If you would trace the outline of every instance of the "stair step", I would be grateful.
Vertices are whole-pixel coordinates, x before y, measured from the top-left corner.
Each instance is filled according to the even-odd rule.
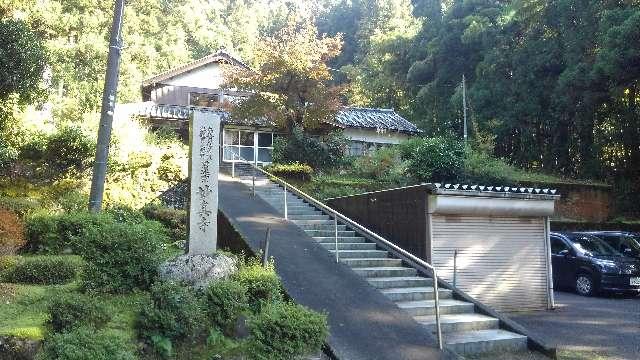
[[[383,289],[380,291],[393,301],[409,301],[430,300],[434,300],[434,291],[433,287],[404,287],[400,288],[391,288]],[[452,298],[452,291],[447,289],[438,289],[439,299],[441,300],[443,299]]]
[[[340,251],[359,250],[363,251],[368,250],[376,250],[376,244],[372,243],[364,242],[338,242],[338,248]],[[332,242],[324,242],[320,243],[324,248],[330,251],[335,250],[335,244],[332,240]]]
[[[368,258],[388,258],[388,252],[383,250],[350,250],[340,249],[340,243],[338,247],[339,253],[339,259],[347,259]],[[335,249],[330,247],[326,247],[331,253],[335,253]],[[371,243],[374,247],[375,249],[375,244]]]
[[[331,218],[327,215],[325,215],[320,213],[316,215],[303,215],[297,214],[293,215],[289,215],[289,220],[294,220],[292,221],[299,220],[326,220]]]
[[[334,220],[328,219],[329,218],[325,219],[299,219],[291,220],[297,225],[328,225],[333,227],[334,225]],[[338,224],[339,227],[342,224]]]
[[[406,311],[412,316],[427,315],[435,315],[435,300],[420,300],[418,301],[405,301],[395,302],[398,306]],[[440,306],[440,314],[447,314],[470,313],[474,311],[474,306],[472,303],[451,299],[444,299],[439,302]]]
[[[288,214],[289,216],[302,215],[322,215],[322,213],[314,208],[310,207],[300,208],[294,208],[288,207]],[[283,212],[284,210],[284,206],[275,206],[273,207]]]
[[[485,330],[467,331],[455,333],[451,333],[444,336],[444,341],[447,347],[460,354],[474,354],[490,352],[512,352],[523,351],[527,349],[527,337],[519,334],[504,330],[498,329]]]
[[[360,268],[351,268],[355,273],[363,277],[369,278],[380,277],[391,277],[414,276],[418,273],[414,268],[400,267],[362,267]]]
[[[332,238],[336,235],[334,230],[329,231],[325,230],[314,229],[312,230],[305,230],[306,233],[310,236],[316,238],[330,237]],[[347,238],[351,237],[356,238],[355,234],[356,235],[355,231],[349,230],[339,230],[338,232],[338,236],[339,238],[343,237],[347,237]]]
[[[499,326],[499,320],[490,316],[474,313],[469,313],[465,314],[448,314],[440,316],[441,327],[442,333],[469,331],[492,329],[497,329]],[[414,318],[416,321],[423,325],[432,332],[436,332],[436,324],[435,315],[415,316]]]
[[[367,243],[365,237],[351,236],[344,236],[340,234],[345,232],[338,231],[338,243]],[[323,244],[328,244],[326,243],[335,244],[335,236],[333,232],[330,236],[313,236],[314,239]],[[307,231],[308,234],[311,231]],[[376,245],[373,243],[369,243],[371,244]]]
[[[411,277],[388,277],[368,278],[367,280],[370,284],[376,288],[381,289],[401,287],[406,287],[421,286],[425,287],[433,285],[433,280],[429,278],[415,276]]]
[[[316,230],[335,231],[335,226],[332,224],[297,224],[297,226],[304,230]],[[347,230],[347,226],[345,225],[337,225],[338,231],[343,231]]]
[[[385,258],[340,258],[340,262],[344,263],[353,268],[358,268],[363,267],[367,268],[372,267],[399,267],[403,264],[401,259]]]

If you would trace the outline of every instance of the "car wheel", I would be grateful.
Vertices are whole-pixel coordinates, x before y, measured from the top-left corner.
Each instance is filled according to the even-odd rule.
[[[577,275],[576,282],[576,290],[579,295],[586,296],[592,296],[594,293],[594,283],[591,276],[585,274]]]

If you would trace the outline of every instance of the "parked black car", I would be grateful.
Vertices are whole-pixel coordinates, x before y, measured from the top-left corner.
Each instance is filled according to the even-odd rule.
[[[640,293],[640,262],[635,259],[625,256],[601,239],[590,234],[575,232],[565,232],[563,233],[551,233],[550,237],[551,243],[552,265],[554,288],[574,288],[579,295],[589,296],[604,290],[619,292],[631,292]]]
[[[640,259],[640,235],[635,233],[619,231],[591,231],[587,232],[581,232],[583,233],[593,235],[598,237],[606,242],[624,255],[638,259]]]

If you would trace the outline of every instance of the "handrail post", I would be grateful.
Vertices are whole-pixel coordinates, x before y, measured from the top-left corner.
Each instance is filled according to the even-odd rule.
[[[287,219],[288,219],[288,214],[287,197],[287,187],[285,183],[284,188],[284,218]]]
[[[453,269],[453,287],[456,287],[457,279],[457,257],[458,253],[457,249],[454,250]]]
[[[436,326],[437,336],[437,340],[440,351],[443,349],[442,336],[440,317],[439,301],[438,284],[438,277],[435,268],[432,269],[433,277],[434,298],[435,310]]]
[[[235,178],[235,162],[236,164],[235,153],[234,155],[234,159],[232,161],[232,178]]]
[[[335,253],[336,263],[340,262],[339,261],[339,257],[338,238],[338,224],[337,215],[338,214],[334,213],[334,225],[335,233],[334,231],[335,247]]]

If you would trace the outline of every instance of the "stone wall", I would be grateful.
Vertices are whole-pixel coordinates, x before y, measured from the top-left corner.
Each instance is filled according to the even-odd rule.
[[[556,202],[556,214],[554,218],[560,220],[570,220],[599,223],[607,221],[614,217],[613,200],[613,194],[612,187],[608,185],[568,184],[561,183],[553,184],[524,183],[520,186],[525,186],[549,188],[557,189],[561,196],[560,200]]]

